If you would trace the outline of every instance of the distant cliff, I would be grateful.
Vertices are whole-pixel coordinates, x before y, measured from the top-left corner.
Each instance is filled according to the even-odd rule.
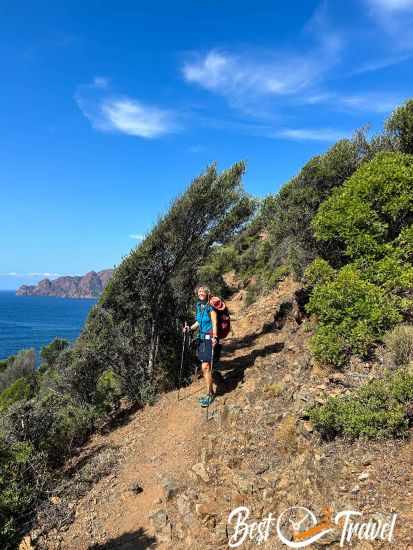
[[[112,268],[98,272],[92,271],[83,276],[63,276],[54,280],[44,279],[40,281],[37,285],[23,285],[15,291],[17,296],[54,296],[68,298],[97,298],[102,292],[113,273]]]

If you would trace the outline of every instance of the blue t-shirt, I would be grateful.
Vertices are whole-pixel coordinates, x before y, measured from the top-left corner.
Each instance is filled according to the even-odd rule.
[[[210,313],[214,308],[209,304],[202,304],[202,302],[198,302],[196,308],[196,320],[199,324],[199,338],[204,339],[206,334],[212,332],[213,327]]]

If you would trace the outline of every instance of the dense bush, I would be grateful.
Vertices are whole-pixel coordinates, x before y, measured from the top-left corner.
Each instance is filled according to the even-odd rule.
[[[413,400],[413,374],[403,370],[383,380],[373,380],[358,389],[354,395],[341,397],[330,397],[324,405],[316,406],[309,411],[310,417],[315,427],[324,438],[330,439],[336,436],[347,436],[351,438],[363,437],[372,438],[394,437],[405,436],[409,425],[406,405]]]
[[[31,397],[32,393],[32,388],[30,384],[23,378],[19,378],[10,386],[3,391],[0,395],[0,414],[5,412],[12,404],[22,400],[27,400]]]
[[[394,297],[388,295],[379,287],[365,280],[357,269],[349,265],[341,269],[333,280],[315,285],[306,308],[307,312],[315,315],[318,321],[318,326],[312,342],[312,348],[316,358],[322,362],[327,362],[341,367],[353,352],[361,356],[366,356],[372,343],[378,339],[390,328],[401,320],[397,302]]]
[[[106,370],[97,381],[97,409],[99,413],[109,413],[118,408],[120,403],[120,400],[123,394],[121,381],[117,375],[111,370]]]
[[[20,442],[12,444],[7,443],[0,438],[0,547],[5,550],[11,550],[17,547],[19,537],[18,534],[24,521],[33,509],[38,499],[43,493],[43,489],[47,483],[49,477],[41,456],[34,454],[32,446],[27,442]]]
[[[363,268],[371,263],[388,255],[389,247],[385,245],[398,238],[401,231],[413,223],[413,156],[400,153],[383,153],[378,155],[370,162],[365,164],[341,187],[336,189],[332,194],[320,207],[312,223],[317,239],[340,254],[339,258],[340,262],[355,261]]]
[[[0,430],[6,443],[12,445],[25,442],[30,443],[34,452],[44,454],[48,465],[53,466],[60,464],[67,457],[74,446],[83,443],[92,430],[97,413],[89,406],[80,406],[67,396],[51,393],[41,398],[18,402],[10,406],[6,414],[0,417]]]
[[[368,142],[363,131],[359,131],[351,140],[346,139],[338,142],[325,154],[315,157],[306,164],[297,176],[283,186],[272,202],[268,202],[265,217],[268,222],[267,228],[269,232],[270,254],[268,260],[271,266],[285,264],[295,273],[298,278],[302,276],[304,269],[318,254],[330,259],[335,257],[335,250],[325,246],[323,242],[316,240],[313,233],[312,220],[320,205],[332,192],[335,188],[339,188],[364,162],[373,157],[376,152],[386,145],[378,141]]]
[[[314,286],[306,311],[317,316],[319,323],[312,345],[317,359],[340,366],[344,364],[352,352],[365,357],[374,342],[382,338],[384,332],[400,322],[412,306],[410,291],[413,286],[412,246],[413,196],[413,156],[400,153],[380,153],[371,161],[366,163],[322,204],[312,222],[316,236],[330,250],[335,249],[334,263],[335,271],[325,259],[318,259],[307,269],[307,279]]]
[[[7,365],[4,369],[0,371],[0,392],[3,391],[17,380],[21,378],[31,378],[35,372],[35,363],[36,361],[34,348],[27,350],[20,351],[15,357],[7,359]]]

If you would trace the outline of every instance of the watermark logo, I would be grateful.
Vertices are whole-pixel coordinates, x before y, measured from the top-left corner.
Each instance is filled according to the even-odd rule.
[[[260,544],[268,540],[271,535],[272,528],[275,527],[276,535],[280,541],[288,547],[296,549],[306,547],[334,533],[339,535],[340,547],[350,543],[355,538],[372,541],[379,540],[392,542],[397,515],[393,513],[388,520],[373,517],[364,522],[360,511],[348,510],[340,511],[333,516],[333,510],[327,506],[322,512],[320,521],[311,510],[301,506],[294,506],[284,510],[276,519],[271,512],[259,521],[250,521],[250,510],[245,506],[240,506],[230,513],[228,519],[228,525],[233,531],[229,539],[229,547],[234,548],[239,547],[248,539]]]
[[[281,542],[292,548],[302,548],[316,542],[329,533],[333,531],[334,526],[331,520],[332,512],[328,507],[323,512],[322,520],[318,522],[314,513],[310,510],[304,507],[295,506],[288,509],[279,515],[276,526],[277,534]],[[283,531],[282,526],[288,518],[288,523],[293,532],[291,541]],[[301,527],[305,527],[303,531]]]

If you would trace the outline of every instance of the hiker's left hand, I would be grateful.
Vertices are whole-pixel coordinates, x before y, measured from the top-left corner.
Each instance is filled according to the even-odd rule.
[[[214,346],[218,343],[218,339],[217,337],[213,337],[212,340],[212,345]]]

